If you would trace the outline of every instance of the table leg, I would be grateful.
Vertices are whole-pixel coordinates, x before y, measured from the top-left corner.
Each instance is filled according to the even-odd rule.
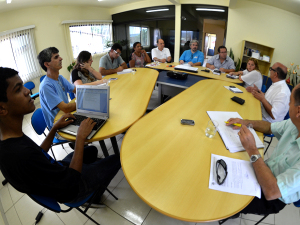
[[[158,103],[160,106],[163,102],[162,88],[162,84],[158,84]]]
[[[101,148],[105,157],[108,157],[109,155],[105,144],[104,140],[100,140],[102,141],[99,141]]]
[[[119,150],[117,142],[117,141],[115,136],[110,138],[111,140],[112,146],[115,154],[117,155],[121,154],[119,152]]]

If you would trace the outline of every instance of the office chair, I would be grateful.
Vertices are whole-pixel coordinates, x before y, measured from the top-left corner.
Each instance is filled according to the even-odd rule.
[[[37,134],[39,135],[44,134],[46,138],[46,136],[45,132],[44,132],[47,127],[43,114],[41,108],[38,108],[33,114],[31,118],[31,122],[32,126]],[[51,151],[55,160],[56,160],[52,147],[57,145],[61,144],[63,148],[64,148],[63,144],[68,143],[71,141],[64,140],[60,140],[55,137],[54,136],[53,142],[51,147]]]
[[[75,98],[75,94],[72,92],[70,92],[68,93],[71,100],[73,100]]]
[[[263,76],[263,81],[262,85],[266,85],[268,78],[269,77],[265,75],[261,75]]]
[[[264,94],[266,91],[266,85],[263,84],[261,90]]]
[[[42,82],[46,75],[42,75],[44,76],[41,76],[40,80],[40,84]]]
[[[31,81],[27,82],[23,85],[26,87],[26,88],[30,90],[31,98],[34,99],[38,97],[39,97],[39,93],[32,94],[32,89],[36,88],[35,87],[35,84]]]
[[[272,81],[269,77],[266,82],[266,90],[270,89],[268,88],[272,85]]]

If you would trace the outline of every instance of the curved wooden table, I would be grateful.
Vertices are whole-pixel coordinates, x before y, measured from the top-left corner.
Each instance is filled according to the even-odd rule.
[[[130,185],[140,198],[157,211],[176,219],[194,222],[214,221],[226,218],[235,214],[249,204],[253,197],[228,193],[209,189],[209,178],[211,157],[212,153],[234,158],[249,160],[247,152],[229,153],[218,133],[214,138],[210,139],[205,136],[205,129],[209,118],[206,111],[237,111],[243,118],[259,120],[262,118],[261,113],[260,102],[256,99],[242,87],[238,87],[245,92],[241,94],[233,93],[223,87],[232,84],[228,82],[212,80],[205,80],[195,84],[142,118],[128,130],[123,140],[121,150],[121,161],[124,174]],[[246,100],[244,105],[240,105],[229,99],[236,95]],[[180,119],[192,119],[196,122],[194,126],[181,125]],[[263,134],[258,132],[259,137],[263,140]],[[261,152],[263,156],[263,148]]]
[[[194,73],[186,71],[179,70],[175,70],[174,67],[169,67],[169,65],[175,65],[173,66],[181,65],[177,62],[172,62],[174,63],[160,63],[159,65],[155,66],[147,66],[150,68],[164,70],[175,71],[179,71],[188,73],[194,75],[205,77],[213,79],[225,81],[238,84],[242,84],[243,82],[238,79],[234,79],[228,78],[226,77],[226,73],[221,73],[221,75],[216,75],[214,74],[210,71],[209,73],[201,71],[202,70],[207,69],[207,68],[200,66],[196,66],[198,69],[197,73]],[[148,64],[149,65],[152,63]]]
[[[113,77],[117,77],[119,79],[110,82],[110,101],[109,118],[102,128],[95,134],[93,138],[86,141],[91,142],[103,140],[107,138],[113,137],[125,131],[134,123],[144,115],[145,113],[155,85],[158,75],[157,71],[144,68],[137,68],[137,72],[134,74],[129,73],[120,75],[115,74],[107,76],[105,76],[105,80]],[[75,141],[77,136],[70,135],[59,131],[59,135],[68,140]],[[61,110],[56,116],[54,122],[55,122],[64,114]]]

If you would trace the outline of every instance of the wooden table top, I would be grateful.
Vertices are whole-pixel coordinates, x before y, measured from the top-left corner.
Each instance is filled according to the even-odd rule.
[[[175,70],[177,71],[185,72],[190,74],[200,76],[214,79],[219,80],[225,81],[238,84],[243,83],[243,82],[238,79],[234,79],[228,78],[226,76],[227,73],[221,73],[221,75],[216,75],[214,74],[210,71],[209,73],[201,71],[202,70],[207,69],[207,68],[200,66],[196,66],[197,69],[198,67],[198,71],[197,73],[187,72],[189,71]],[[160,63],[159,65],[155,66],[147,66],[150,68],[165,70],[174,71],[174,67],[169,67],[169,65],[175,65],[173,66],[181,65],[177,62],[172,62],[174,63]]]
[[[97,141],[112,137],[121,133],[125,131],[134,123],[143,116],[146,111],[149,102],[158,76],[158,72],[157,71],[145,68],[136,68],[137,72],[134,74],[129,73],[120,75],[115,74],[107,76],[105,76],[105,80],[113,77],[117,77],[119,79],[110,82],[110,101],[109,118],[102,128],[98,131],[92,139],[88,140],[90,142]],[[76,140],[76,136],[70,135],[59,131],[59,135],[68,140]],[[55,122],[64,114],[61,110],[56,116],[54,122]]]
[[[229,82],[213,80],[205,80],[197,83],[165,103],[142,118],[128,130],[123,140],[121,148],[121,161],[124,174],[130,185],[140,198],[156,210],[168,216],[181,220],[195,222],[215,221],[234,215],[250,203],[254,197],[223,192],[209,189],[209,181],[211,153],[239,159],[250,160],[247,152],[230,153],[225,147],[218,133],[211,140],[205,136],[205,129],[209,118],[206,111],[237,111],[245,119],[262,120],[260,102],[242,87],[238,87],[245,92],[237,95],[222,86],[230,86]],[[230,100],[234,95],[245,99],[245,105],[240,105]],[[180,119],[191,119],[195,120],[195,126],[181,125]],[[263,141],[263,133],[258,133],[259,138]],[[263,148],[259,151],[263,156]]]

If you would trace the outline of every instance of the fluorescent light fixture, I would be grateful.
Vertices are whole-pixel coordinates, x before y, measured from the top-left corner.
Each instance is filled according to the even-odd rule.
[[[6,3],[9,4],[10,4],[12,0],[6,0]]]
[[[168,11],[170,9],[166,8],[164,9],[160,9],[150,10],[146,11],[147,13],[152,12],[164,11]]]
[[[197,11],[212,11],[221,12],[225,12],[225,10],[223,9],[219,9],[205,8],[196,8]]]

